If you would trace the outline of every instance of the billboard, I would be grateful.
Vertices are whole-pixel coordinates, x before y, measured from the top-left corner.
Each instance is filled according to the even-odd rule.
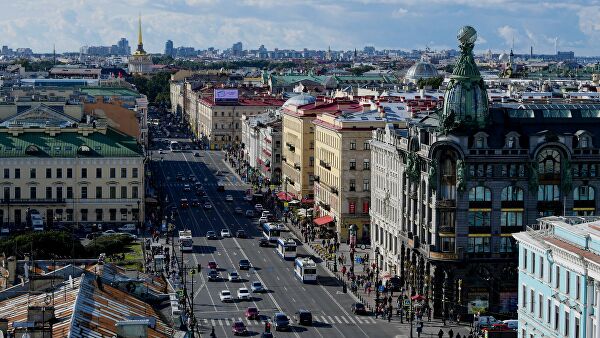
[[[238,90],[236,89],[215,89],[214,92],[214,99],[215,103],[218,102],[237,102],[238,100]]]

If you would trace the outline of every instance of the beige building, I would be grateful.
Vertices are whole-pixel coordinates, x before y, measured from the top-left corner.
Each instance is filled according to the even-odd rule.
[[[108,126],[108,120],[84,116],[81,105],[65,105],[61,106],[41,104],[25,109],[0,110],[0,227],[5,231],[13,227],[21,227],[27,223],[27,211],[37,211],[49,226],[58,223],[82,224],[87,223],[135,223],[144,218],[144,151],[136,139]]]
[[[283,105],[282,114],[283,133],[282,138],[283,149],[282,154],[282,171],[284,178],[283,189],[298,198],[311,198],[313,194],[313,184],[315,172],[315,156],[314,152],[315,138],[313,121],[319,114],[328,112],[334,114],[342,109],[352,111],[362,110],[360,106],[356,101],[336,101],[332,99],[319,102],[312,96],[305,94],[301,94],[291,98]]]
[[[370,105],[365,105],[365,112],[344,112],[340,114],[325,113],[318,115],[314,121],[314,137],[315,141],[314,158],[314,193],[316,214],[314,222],[317,226],[327,227],[338,234],[340,241],[345,242],[349,240],[349,230],[352,225],[356,225],[357,233],[357,243],[368,242],[370,221],[369,214],[371,203],[371,157],[370,142],[373,130],[384,127],[388,123],[401,127],[405,127],[405,116],[391,109],[373,105],[372,110]]]

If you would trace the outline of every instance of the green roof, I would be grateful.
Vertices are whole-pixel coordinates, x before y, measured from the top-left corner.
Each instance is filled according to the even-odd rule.
[[[127,96],[140,97],[141,95],[137,92],[131,89],[123,87],[83,87],[79,90],[87,95],[94,96]]]
[[[72,158],[79,157],[83,158],[120,157],[137,157],[144,156],[142,148],[138,144],[136,139],[130,136],[122,134],[108,127],[106,134],[95,132],[85,136],[76,132],[67,132],[63,131],[55,136],[51,136],[42,130],[39,132],[29,132],[23,133],[18,136],[13,136],[9,133],[5,132],[0,132],[0,158],[37,157],[68,158]],[[90,151],[79,151],[81,146],[87,146]]]
[[[271,78],[274,84],[278,84],[289,85],[289,84],[304,80],[308,80],[320,83],[320,84],[324,85],[329,77],[325,76],[297,74],[286,74],[284,75],[271,75]]]

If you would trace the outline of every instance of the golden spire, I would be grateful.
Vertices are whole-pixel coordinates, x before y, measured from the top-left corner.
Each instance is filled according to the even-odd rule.
[[[143,46],[142,35],[141,17],[141,14],[139,14],[138,27],[138,45]]]

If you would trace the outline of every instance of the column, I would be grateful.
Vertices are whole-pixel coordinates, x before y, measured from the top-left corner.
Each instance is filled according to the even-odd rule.
[[[595,337],[593,338],[600,338],[600,286],[600,282],[595,282],[594,285],[595,299],[594,308],[595,306],[594,312],[594,316],[596,320],[595,329]]]

